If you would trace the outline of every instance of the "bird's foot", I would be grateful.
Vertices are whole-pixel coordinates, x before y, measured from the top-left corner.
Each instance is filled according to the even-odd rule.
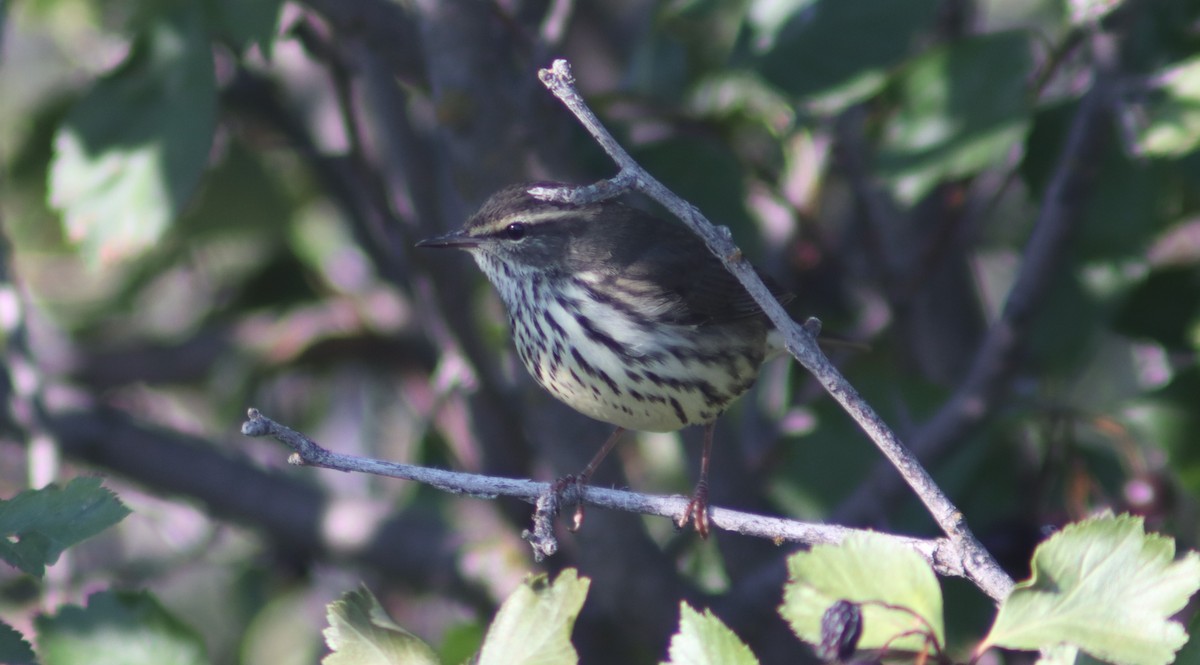
[[[676,523],[678,528],[683,529],[690,523],[694,524],[696,531],[702,539],[707,539],[709,531],[708,498],[708,484],[703,480],[696,485],[692,496],[685,510]]]
[[[583,488],[587,485],[587,477],[571,474],[558,479],[551,485],[551,492],[558,497],[560,504],[573,502],[575,506],[572,522],[568,528],[572,533],[577,532],[582,526],[584,518]]]

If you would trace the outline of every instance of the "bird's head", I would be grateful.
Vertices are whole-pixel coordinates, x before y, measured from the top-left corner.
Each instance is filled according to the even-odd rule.
[[[530,188],[566,186],[555,182],[531,182],[507,187],[492,195],[460,230],[418,242],[417,247],[463,249],[471,253],[491,278],[494,270],[521,272],[550,270],[561,266],[572,246],[594,229],[590,228],[603,211],[605,204],[579,205],[542,200],[529,194]]]

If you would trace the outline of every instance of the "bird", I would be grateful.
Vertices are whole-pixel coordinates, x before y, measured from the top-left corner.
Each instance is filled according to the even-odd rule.
[[[570,187],[561,182],[527,182],[504,187],[487,199],[459,230],[418,242],[418,248],[455,248],[468,252],[499,294],[506,307],[517,355],[534,380],[553,396],[582,414],[617,427],[582,472],[560,480],[584,485],[626,430],[669,432],[695,425],[705,428],[698,483],[678,526],[693,523],[701,538],[709,535],[708,478],[715,423],[722,413],[754,384],[763,361],[781,348],[770,333],[774,329],[754,299],[698,237],[682,224],[612,199],[581,204],[547,200],[531,195],[531,189]],[[787,302],[791,297],[765,279],[777,301]],[[575,530],[582,521],[582,503],[576,508]]]

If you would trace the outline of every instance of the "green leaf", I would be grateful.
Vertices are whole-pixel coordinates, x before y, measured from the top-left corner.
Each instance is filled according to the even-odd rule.
[[[1146,534],[1141,517],[1105,515],[1068,526],[1038,547],[1033,556],[1033,578],[1018,585],[1002,605],[992,630],[978,650],[994,647],[1035,650],[1067,643],[1097,658],[1120,665],[1167,665],[1188,637],[1181,624],[1169,620],[1200,586],[1200,555],[1192,551],[1176,561],[1174,539],[1156,534]]]
[[[208,0],[212,13],[215,17],[218,31],[231,40],[237,50],[243,50],[252,45],[257,45],[265,52],[275,32],[282,0]]]
[[[323,665],[392,665],[398,663],[409,665],[435,665],[439,662],[435,653],[427,644],[395,623],[387,614],[371,592],[364,587],[345,594],[339,600],[329,604],[327,608],[329,627],[324,630],[325,641],[333,652],[322,660]]]
[[[1073,236],[1073,251],[1080,261],[1122,259],[1141,259],[1157,233],[1179,219],[1179,211],[1184,205],[1180,194],[1187,189],[1179,183],[1178,169],[1172,164],[1159,160],[1134,160],[1119,140],[1108,140],[1096,161],[1095,181],[1085,195],[1084,223]],[[1079,101],[1073,101],[1040,108],[1035,115],[1034,123],[1026,138],[1021,173],[1035,201],[1041,201],[1057,167],[1074,119],[1080,108]]]
[[[1022,32],[1004,32],[973,37],[929,51],[910,64],[899,76],[896,87],[901,107],[885,128],[878,161],[879,175],[890,180],[891,189],[900,200],[912,204],[945,178],[963,177],[1000,162],[1029,129],[1032,107],[1026,84],[1033,67],[1028,36]]]
[[[475,620],[450,626],[444,633],[439,652],[441,662],[449,664],[468,663],[478,652],[483,642],[485,626]]]
[[[1035,665],[1106,665],[1081,652],[1077,647],[1070,645],[1060,645],[1042,649]]]
[[[686,200],[699,208],[715,224],[733,227],[737,238],[739,227],[747,224],[750,219],[744,203],[746,199],[744,185],[746,174],[737,157],[726,145],[713,141],[674,137],[639,146],[635,151],[635,156],[642,165]],[[743,244],[743,248],[752,253],[754,249]],[[706,165],[703,169],[696,169],[697,164]]]
[[[794,553],[788,560],[789,575],[780,612],[801,639],[814,645],[821,644],[821,621],[826,610],[840,599],[861,605],[863,632],[858,644],[860,649],[877,649],[886,646],[895,650],[921,651],[927,648],[925,633],[930,633],[940,646],[945,644],[943,624],[941,591],[933,571],[921,557],[911,550],[881,535],[855,535],[840,545],[820,545],[807,552]],[[911,631],[922,632],[895,639],[900,635]]]
[[[98,533],[122,520],[130,511],[109,491],[101,487],[101,478],[83,477],[72,479],[64,489],[52,484],[40,490],[28,490],[7,501],[0,500],[0,558],[30,575],[42,577],[45,566],[54,563],[65,549]]]
[[[565,569],[552,584],[544,574],[527,580],[504,602],[488,631],[481,650],[478,665],[564,665],[578,663],[578,656],[570,640],[570,635],[590,585],[590,580],[578,577],[575,569]]]
[[[1075,665],[1078,654],[1078,649],[1070,645],[1059,645],[1042,650],[1035,665]]]
[[[721,70],[700,80],[690,92],[685,103],[688,111],[698,117],[724,119],[743,119],[748,122],[760,125],[777,138],[790,128],[794,120],[795,113],[790,102],[774,88],[765,84],[759,77],[749,72]]]
[[[76,665],[83,662],[92,665],[205,665],[209,663],[204,644],[197,634],[168,613],[154,597],[146,592],[106,591],[90,595],[86,608],[75,606],[63,607],[56,616],[40,616],[35,621],[38,637],[38,652],[44,665]]]
[[[756,665],[760,662],[738,636],[707,609],[701,615],[684,601],[681,605],[680,629],[672,638],[669,649],[670,662],[663,665]]]
[[[1145,107],[1146,123],[1138,132],[1137,145],[1142,154],[1152,156],[1177,157],[1193,151],[1200,145],[1200,55],[1187,60],[1161,73],[1160,77],[1165,83],[1161,91],[1162,96]]]
[[[126,62],[116,72],[101,80],[76,104],[56,133],[49,179],[49,204],[62,214],[66,234],[92,263],[113,262],[132,256],[153,245],[185,205],[206,166],[215,126],[216,92],[212,56],[199,5],[181,2],[175,9],[155,18],[137,39]]]
[[[933,24],[940,3],[931,0],[761,0],[751,3],[748,15],[750,48],[758,55],[756,67],[767,80],[794,96],[811,98],[823,110],[833,112],[871,96],[883,87],[890,69],[909,54],[919,35]]]
[[[36,661],[31,645],[26,641],[21,633],[6,623],[0,620],[0,662],[9,665],[34,665]]]

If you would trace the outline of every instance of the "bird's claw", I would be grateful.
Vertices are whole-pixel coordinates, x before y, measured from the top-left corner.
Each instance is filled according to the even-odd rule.
[[[582,526],[584,518],[584,504],[582,498],[583,487],[588,483],[585,478],[574,475],[567,475],[556,480],[552,486],[551,491],[559,497],[559,502],[574,500],[575,506],[571,525],[567,529],[573,533],[578,532]],[[568,490],[574,489],[573,494]]]
[[[702,482],[697,485],[685,510],[676,523],[678,528],[683,529],[690,523],[694,525],[697,533],[703,539],[707,539],[709,533],[708,492],[707,482]]]

